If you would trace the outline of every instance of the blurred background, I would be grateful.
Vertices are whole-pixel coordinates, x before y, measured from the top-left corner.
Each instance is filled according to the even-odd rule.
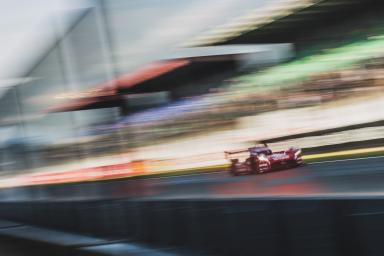
[[[0,114],[0,167],[2,176],[7,177],[29,173],[76,170],[119,165],[108,169],[118,176],[131,176],[225,165],[224,150],[248,147],[258,141],[270,141],[272,149],[281,149],[290,146],[302,147],[307,154],[358,148],[381,147],[384,139],[383,116],[383,87],[384,78],[382,12],[379,1],[332,1],[242,0],[180,1],[168,0],[122,1],[38,1],[34,4],[20,0],[13,3],[3,2],[2,44]],[[78,174],[68,179],[98,179],[105,175],[98,169],[86,177]]]
[[[384,5],[381,0],[63,0],[0,1],[0,35],[0,161],[0,217],[35,224],[99,236],[126,237],[128,219],[137,220],[133,225],[166,216],[173,221],[185,213],[208,214],[191,222],[205,230],[205,216],[228,216],[233,218],[244,213],[224,212],[231,208],[227,205],[214,208],[215,203],[189,205],[174,209],[171,204],[157,208],[151,204],[119,203],[108,205],[114,200],[166,199],[249,198],[328,196],[383,196],[384,160]],[[262,142],[268,143],[272,150],[284,150],[292,146],[302,148],[305,167],[258,176],[230,177],[226,171],[229,164],[223,151],[247,148]],[[356,243],[336,249],[329,247],[320,255],[381,255],[382,251],[377,254],[368,254],[372,239],[362,245],[359,226],[349,232]],[[249,212],[281,217],[297,208],[262,206],[256,209]],[[332,208],[323,208],[332,221],[306,223],[307,227],[317,224],[322,228],[330,223],[348,226],[346,222],[338,223],[347,211],[334,213]],[[157,233],[148,227],[136,228],[135,238],[151,242]],[[291,255],[313,255],[296,252],[286,231],[279,241],[291,245]],[[242,232],[246,227],[238,223],[226,231]],[[84,204],[83,200],[107,200],[102,205]],[[239,244],[227,252],[234,256],[245,245]],[[162,213],[152,215],[145,209],[153,207]],[[304,210],[316,214],[320,212],[317,204],[308,210]],[[237,255],[255,255],[251,249]],[[20,202],[19,206],[10,206],[4,202]],[[10,227],[0,221],[0,237],[4,227]],[[221,240],[217,238],[208,244],[213,245]],[[139,208],[142,214],[131,216]],[[307,247],[312,251],[316,246],[312,244]],[[227,254],[214,247],[218,254]],[[176,240],[183,236],[175,233]],[[301,234],[313,234],[307,230]],[[48,221],[57,218],[58,222]]]

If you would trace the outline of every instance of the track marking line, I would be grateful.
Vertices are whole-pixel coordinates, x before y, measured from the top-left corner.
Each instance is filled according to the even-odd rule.
[[[349,156],[358,154],[371,153],[375,153],[379,152],[384,151],[384,147],[373,147],[375,148],[370,148],[356,149],[340,151],[325,153],[316,154],[308,155],[303,156],[304,161],[305,160],[321,158],[328,157],[345,156]]]
[[[384,156],[374,156],[372,157],[355,158],[343,159],[335,160],[331,160],[323,161],[308,163],[307,165],[319,164],[324,163],[343,162],[350,161],[363,160],[367,159],[371,159],[384,158]]]

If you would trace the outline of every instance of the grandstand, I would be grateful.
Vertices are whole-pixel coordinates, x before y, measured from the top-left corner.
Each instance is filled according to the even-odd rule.
[[[356,41],[337,48],[330,49],[320,54],[316,54],[301,58],[260,72],[259,72],[241,77],[237,80],[241,82],[235,86],[241,87],[250,86],[253,91],[255,86],[264,89],[276,86],[280,88],[286,86],[301,82],[318,74],[334,71],[340,69],[347,68],[373,58],[384,57],[384,51],[383,47],[384,40],[384,36],[380,34],[365,40]]]
[[[291,98],[296,100],[294,106],[299,106],[301,100],[306,107],[308,102],[303,99],[314,98],[310,104],[319,104],[331,100],[369,93],[381,92],[383,83],[382,75],[383,69],[380,60],[383,55],[383,32],[380,19],[374,21],[383,10],[382,5],[377,1],[371,1],[370,5],[359,1],[317,1],[310,5],[298,8],[297,12],[289,12],[288,16],[258,27],[252,27],[253,30],[235,37],[220,41],[220,43],[207,40],[206,44],[220,44],[268,42],[295,42],[299,49],[297,57],[285,63],[247,74],[233,77],[229,81],[227,90],[223,92],[204,96],[209,105],[205,105],[199,109],[191,107],[188,112],[192,121],[201,123],[200,128],[192,127],[189,131],[204,131],[207,126],[206,120],[217,120],[221,118],[234,119],[238,117],[257,114],[282,108],[285,104],[278,104]],[[148,134],[154,129],[162,126],[164,121],[178,126],[180,130],[184,130],[181,120],[188,117],[168,115],[169,118],[159,115],[163,117],[152,123],[153,128],[149,130]],[[265,25],[269,31],[276,34],[279,41],[270,40],[275,37],[264,36]],[[376,64],[376,69],[372,70],[367,68],[373,60]],[[302,30],[300,36],[292,32],[296,29]],[[317,25],[310,27],[312,23],[306,19],[315,20]],[[341,28],[345,28],[345,33],[339,34]],[[286,23],[293,27],[289,28],[282,26]],[[352,24],[350,30],[346,29],[347,24]],[[328,91],[322,89],[321,86],[328,86]],[[356,12],[360,12],[357,16],[349,17]],[[202,41],[194,45],[205,45]],[[353,74],[361,74],[357,79]],[[328,22],[320,22],[325,18]],[[357,90],[350,90],[355,86]],[[334,84],[330,88],[329,83]],[[365,18],[371,15],[370,19]],[[361,87],[367,85],[365,89]]]

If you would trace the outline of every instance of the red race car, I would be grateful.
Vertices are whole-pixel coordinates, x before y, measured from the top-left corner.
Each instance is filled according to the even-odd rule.
[[[249,148],[245,150],[235,151],[226,151],[225,154],[227,159],[230,159],[231,163],[229,170],[230,173],[235,176],[242,174],[257,174],[276,170],[304,165],[302,158],[302,150],[297,148],[290,148],[286,151],[272,152],[272,150],[268,148],[266,144],[262,146],[257,146]],[[244,161],[240,161],[237,155],[247,153],[249,153]]]

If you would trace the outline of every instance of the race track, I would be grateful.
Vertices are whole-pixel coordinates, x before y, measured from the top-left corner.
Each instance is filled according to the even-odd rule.
[[[384,156],[375,157],[312,163],[303,167],[257,175],[247,175],[232,177],[225,171],[201,174],[195,174],[173,177],[121,180],[114,180],[98,182],[88,182],[76,184],[69,184],[38,186],[7,189],[0,190],[0,200],[6,201],[11,200],[71,200],[149,198],[157,198],[161,199],[176,198],[259,197],[270,197],[293,196],[298,197],[317,196],[326,197],[331,196],[335,197],[356,196],[384,196]]]

